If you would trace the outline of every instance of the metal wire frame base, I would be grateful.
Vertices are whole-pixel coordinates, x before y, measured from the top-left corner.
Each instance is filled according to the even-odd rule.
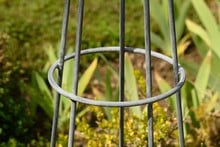
[[[55,101],[54,113],[53,120],[51,138],[51,147],[55,147],[56,143],[56,136],[58,120],[59,109],[60,101],[60,96],[62,95],[71,100],[71,111],[69,133],[68,143],[68,147],[72,147],[74,144],[74,139],[76,111],[76,106],[77,102],[91,105],[112,107],[119,107],[119,146],[122,147],[124,146],[124,107],[129,107],[142,105],[147,104],[148,110],[148,122],[145,123],[148,124],[148,147],[154,147],[153,124],[153,103],[169,97],[174,94],[176,95],[176,101],[177,115],[180,145],[182,147],[184,146],[184,137],[183,128],[182,111],[180,90],[183,85],[185,81],[185,74],[184,70],[178,63],[176,41],[176,37],[174,19],[173,0],[168,0],[169,12],[170,35],[172,48],[172,58],[166,56],[156,52],[151,51],[150,28],[150,13],[149,0],[144,0],[144,16],[145,24],[144,22],[145,34],[145,49],[125,47],[124,41],[125,35],[125,0],[120,0],[120,26],[120,34],[119,47],[101,47],[83,50],[81,50],[82,32],[84,4],[84,0],[79,0],[78,19],[78,24],[76,34],[75,53],[66,56],[65,52],[67,36],[67,31],[69,14],[70,6],[70,0],[66,0],[64,11],[63,23],[61,40],[60,55],[59,59],[53,64],[49,70],[48,75],[48,79],[51,86],[55,89],[57,93]],[[89,54],[99,53],[102,52],[119,52],[119,101],[100,101],[88,99],[81,97],[77,96],[78,86],[79,68],[80,58],[82,55]],[[146,69],[146,92],[146,98],[135,101],[126,101],[124,98],[124,56],[125,52],[137,53],[145,55]],[[152,82],[151,59],[152,56],[163,60],[174,66],[173,67],[175,83],[175,86],[167,92],[156,96],[152,96]],[[74,76],[73,87],[73,92],[68,92],[62,89],[61,85],[62,85],[63,70],[65,61],[75,59],[74,74],[69,76]],[[58,70],[58,79],[56,80],[54,79],[53,74],[56,69]]]
[[[104,101],[92,99],[90,99],[82,97],[76,95],[71,92],[66,91],[60,86],[59,86],[54,78],[54,74],[55,70],[59,68],[59,60],[57,60],[50,68],[48,72],[48,80],[53,89],[60,94],[73,101],[82,103],[90,105],[106,107],[129,107],[142,105],[156,102],[164,99],[169,97],[179,91],[184,84],[186,78],[184,69],[179,65],[178,72],[179,76],[179,80],[177,84],[171,89],[165,93],[156,96],[138,100],[134,101]],[[101,48],[96,48],[86,49],[82,50],[80,54],[81,56],[84,55],[97,53],[112,52],[119,52],[120,48],[121,47],[99,47]],[[152,51],[151,54],[152,56],[167,62],[168,63],[172,65],[173,65],[173,59],[169,57],[159,53]],[[125,51],[128,52],[132,53],[145,54],[145,49],[137,48],[125,47]],[[65,56],[64,61],[65,62],[67,61],[75,58],[75,53],[72,53],[72,54]]]

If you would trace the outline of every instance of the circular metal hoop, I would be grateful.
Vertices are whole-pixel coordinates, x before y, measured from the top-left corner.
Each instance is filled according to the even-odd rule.
[[[175,93],[180,90],[183,85],[185,81],[185,72],[183,68],[179,65],[178,71],[179,75],[179,80],[177,84],[171,89],[165,93],[155,96],[137,100],[133,101],[104,101],[89,99],[75,95],[71,93],[66,91],[59,86],[54,79],[53,74],[56,68],[59,68],[59,60],[57,60],[50,68],[48,74],[48,80],[51,86],[60,94],[74,101],[86,104],[99,106],[114,107],[128,107],[135,106],[152,103],[159,101],[163,99],[167,98]],[[120,48],[121,47],[99,47],[97,48],[93,48],[82,50],[81,51],[80,55],[93,54],[93,53],[110,52],[119,52]],[[151,56],[158,58],[167,62],[170,64],[173,64],[173,60],[171,58],[156,52],[152,51]],[[145,54],[145,50],[140,48],[137,48],[125,47],[125,51],[128,52],[132,53]],[[72,54],[65,56],[64,60],[66,61],[74,58],[76,53],[72,53]]]

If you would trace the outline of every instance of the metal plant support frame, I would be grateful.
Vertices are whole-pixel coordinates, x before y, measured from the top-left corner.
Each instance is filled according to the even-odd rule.
[[[58,60],[50,67],[48,74],[48,79],[51,86],[56,90],[57,94],[55,99],[55,103],[53,120],[51,138],[51,147],[55,147],[56,143],[56,136],[58,120],[59,109],[60,101],[60,96],[62,95],[71,100],[71,111],[69,132],[68,147],[72,147],[74,144],[74,138],[76,111],[76,103],[82,103],[90,105],[113,107],[119,107],[119,146],[122,147],[124,146],[124,107],[129,107],[143,105],[147,104],[148,110],[148,122],[145,123],[148,124],[148,147],[154,147],[153,124],[153,103],[161,100],[165,99],[174,94],[176,95],[176,102],[179,136],[179,142],[181,147],[185,146],[184,145],[184,138],[183,127],[182,112],[180,90],[183,85],[185,81],[185,73],[183,68],[178,64],[177,51],[174,19],[173,0],[168,0],[169,12],[170,35],[172,47],[172,58],[166,56],[157,52],[151,51],[150,28],[150,9],[149,0],[144,0],[144,12],[145,44],[145,49],[126,47],[124,42],[125,34],[125,0],[120,0],[120,34],[119,47],[101,47],[81,50],[83,18],[84,4],[84,0],[79,0],[78,13],[78,23],[77,27],[76,38],[75,52],[69,55],[65,55],[66,42],[68,22],[70,6],[70,0],[65,0],[63,23],[61,39],[60,56]],[[89,54],[99,53],[102,52],[119,52],[119,101],[101,101],[84,98],[77,95],[78,87],[79,69],[80,57],[84,55]],[[147,94],[146,98],[134,101],[126,101],[124,97],[124,52],[136,53],[145,55],[146,69],[146,80]],[[156,96],[152,96],[152,82],[151,59],[152,56],[163,60],[174,66],[173,67],[175,82],[175,86],[167,92]],[[65,61],[75,59],[74,74],[73,89],[72,93],[66,91],[62,89],[61,84],[62,86],[63,69]],[[54,80],[53,73],[58,69],[58,79]]]

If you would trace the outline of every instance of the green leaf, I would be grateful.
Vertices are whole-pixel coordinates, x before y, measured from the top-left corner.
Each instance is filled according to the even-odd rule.
[[[204,0],[192,0],[193,5],[202,23],[207,30],[209,35],[210,35],[211,38],[219,37],[219,29],[214,17],[209,8],[205,2]]]
[[[164,49],[164,40],[160,37],[161,36],[153,32],[151,32],[152,43],[155,45],[157,45],[155,46],[161,48],[159,49]],[[166,50],[165,49],[165,51],[166,51]]]
[[[219,64],[220,58],[214,53],[216,52],[212,52],[212,53],[211,70],[208,85],[211,89],[215,90],[220,91],[220,71]],[[205,58],[206,55],[209,50],[209,48],[198,36],[194,35],[192,35],[193,41],[195,44],[202,58]],[[197,73],[199,68],[199,65],[197,65],[197,70],[191,69],[190,70],[187,66],[190,66],[195,65],[195,63],[190,63],[189,62],[186,67],[184,62],[184,69],[185,67],[189,73],[190,71],[190,75],[192,75],[196,76]],[[185,62],[186,60],[183,61]],[[182,64],[183,66],[183,63],[181,63]]]
[[[127,54],[125,56],[125,83],[126,93],[126,97],[130,100],[137,100],[139,99],[138,94],[138,90],[136,82],[136,78],[135,78],[133,66]],[[133,114],[138,115],[136,116],[141,117],[141,111],[140,107],[132,107],[131,109]]]
[[[57,59],[57,57],[54,49],[51,45],[46,49],[45,50],[47,55],[49,59],[50,64],[51,63],[54,63]]]
[[[48,116],[52,118],[53,112],[53,103],[52,96],[49,89],[46,84],[44,80],[40,74],[36,72],[33,72],[32,75],[32,84],[35,88],[36,89],[37,89],[39,93],[36,96],[32,97],[36,103],[40,105],[43,110],[45,111]]]
[[[81,96],[85,90],[94,73],[97,66],[98,59],[96,57],[91,64],[89,66],[84,72],[79,80],[78,87],[78,95]],[[72,87],[74,75],[73,76],[74,70],[74,61],[72,60],[68,60],[70,61],[66,61],[64,66],[63,77],[62,88],[70,92],[72,92]],[[71,101],[63,96],[61,96],[60,114],[59,115],[60,119],[58,128],[64,128],[67,124],[69,119],[69,115],[71,106]]]
[[[200,102],[201,102],[205,95],[205,93],[208,83],[211,67],[211,60],[212,54],[211,56],[211,51],[209,51],[206,56],[200,68],[196,77],[195,84],[195,88],[196,86],[198,96],[200,100]]]
[[[217,103],[219,99],[219,95],[218,92],[215,92],[213,96],[211,97],[206,106],[206,113],[208,113],[212,111],[217,105],[218,108],[219,104]]]
[[[184,66],[184,70],[185,68],[188,74],[189,72],[189,76],[192,77],[196,76],[197,72],[198,72],[199,66],[197,63],[193,63],[190,61],[184,59],[186,58],[179,58],[180,63],[183,68]]]
[[[105,88],[105,92],[106,98],[110,100],[113,99],[113,90],[111,84],[111,71],[110,73],[109,69],[107,69],[106,74],[106,78],[105,83],[106,87]]]
[[[200,97],[199,98],[196,91],[197,90],[193,88],[191,91],[192,107],[194,108],[198,108],[200,105],[201,104],[199,99]],[[190,106],[189,108],[191,108]]]
[[[192,122],[193,127],[198,128],[200,128],[200,121],[198,120],[196,115],[194,111],[191,110],[189,113],[190,118]]]
[[[183,33],[185,28],[184,23],[187,15],[191,6],[191,0],[185,0],[181,2],[179,1],[177,5],[177,9],[180,11],[178,17],[176,19],[176,38],[177,42],[179,41],[182,36]]]
[[[181,39],[179,42],[178,47],[177,45],[178,56],[179,56],[183,55],[186,50],[187,50],[189,45],[191,44],[190,36],[191,35],[187,34],[182,38]]]
[[[155,74],[155,79],[159,88],[162,94],[163,93],[164,93],[170,90],[171,88],[171,87],[168,83],[168,82],[163,79],[156,71]],[[172,95],[172,96],[168,98],[169,107],[173,110],[176,110],[176,101],[175,96]]]
[[[57,59],[57,58],[54,48],[53,49],[52,45],[49,45],[48,47],[44,49],[45,53],[47,54],[48,60],[48,61],[45,65],[43,71],[46,73],[52,63],[53,64]]]
[[[163,34],[162,36],[166,38],[162,38],[166,40],[166,39],[170,39],[165,37],[169,35],[169,29],[166,28],[169,28],[167,17],[164,12],[163,10],[164,10],[162,6],[161,5],[158,0],[154,0],[150,2],[151,10],[151,16],[157,23],[160,29],[162,34]]]
[[[72,91],[73,85],[72,87],[74,75],[73,69],[74,67],[74,60],[69,60],[65,62],[63,70],[63,76],[62,85],[62,89],[63,89],[71,93]],[[62,118],[68,116],[71,105],[71,104],[70,100],[65,97],[61,95],[61,104],[63,105],[60,105],[60,114],[61,120],[65,120],[65,118]]]
[[[191,108],[195,108],[199,105],[198,96],[196,94],[195,88],[193,84],[193,83],[187,80],[184,85],[182,89],[181,90],[181,94],[184,106],[183,109],[184,107],[184,116],[187,117],[186,115],[187,115]]]
[[[95,70],[97,66],[98,60],[99,59],[95,58],[89,67],[88,67],[79,80],[78,95],[82,95],[86,88],[88,84],[92,77],[92,74],[93,76]]]
[[[217,22],[214,17],[210,10],[204,1],[205,0],[192,0],[193,5],[202,23],[207,31],[209,38],[211,42],[211,46],[210,46],[213,51],[220,57],[220,50],[219,52],[220,42],[219,40],[220,36],[220,31]]]
[[[72,87],[74,76],[74,60],[69,60],[65,62],[63,69],[63,77],[62,84],[62,88],[69,92],[72,92],[72,88],[74,87]]]
[[[186,21],[187,28],[192,32],[202,38],[209,47],[211,46],[211,42],[207,32],[199,25],[188,19]]]
[[[36,81],[36,83],[40,90],[44,92],[46,95],[50,96],[51,95],[50,90],[49,90],[47,85],[46,84],[44,80],[40,75],[39,73],[35,72],[33,72],[33,76]]]
[[[151,12],[151,17],[153,21],[154,24],[155,22],[157,27],[154,27],[155,32],[153,33],[151,32],[152,43],[158,48],[162,49],[164,53],[170,55],[171,51],[170,52],[171,46],[170,39],[169,22],[169,18],[168,3],[166,0],[160,1],[162,0],[153,0],[150,2]],[[176,35],[176,39],[178,43],[183,35],[183,31],[184,33],[185,26],[184,22],[187,15],[189,11],[191,4],[191,0],[187,0],[181,1],[179,0],[174,2],[175,11]]]

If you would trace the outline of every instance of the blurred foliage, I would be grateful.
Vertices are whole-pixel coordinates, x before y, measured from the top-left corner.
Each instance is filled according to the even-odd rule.
[[[43,124],[49,124],[46,122],[39,124],[39,119],[32,110],[32,104],[31,99],[27,96],[23,87],[23,83],[28,83],[28,78],[30,70],[31,72],[31,67],[25,65],[22,60],[20,60],[19,54],[16,53],[15,50],[11,50],[10,41],[10,36],[3,32],[0,36],[0,50],[1,54],[0,61],[0,115],[0,125],[1,123],[0,132],[0,138],[2,142],[13,138],[18,141],[24,142],[28,142],[32,138],[37,138],[41,134],[37,125],[41,128]],[[38,134],[34,133],[35,131],[40,133]],[[26,135],[30,133],[32,135]]]
[[[114,62],[111,61],[106,58],[103,54],[99,54],[100,58],[100,62],[105,62],[105,64],[104,64],[106,69],[105,73],[100,73],[96,75],[97,79],[95,86],[92,87],[92,92],[94,96],[97,100],[101,100],[116,101],[118,100],[119,88],[117,83],[119,82],[119,76],[117,73],[117,69],[113,66]],[[131,101],[139,100],[138,99],[138,88],[133,65],[130,58],[128,54],[125,54],[125,68],[124,66],[125,72],[125,98]],[[140,107],[130,107],[131,111],[130,112],[134,115],[140,117],[142,116]],[[109,111],[109,109],[105,109],[105,113],[110,121],[112,117]]]
[[[59,51],[59,47],[55,49],[50,45],[49,44],[45,50],[46,55],[47,53],[48,61],[45,65],[44,69],[41,73],[36,71],[33,71],[31,77],[31,86],[27,85],[25,85],[25,89],[27,90],[27,95],[31,96],[32,100],[35,105],[36,106],[32,106],[33,109],[37,107],[38,106],[43,110],[50,119],[52,119],[53,115],[54,105],[56,96],[56,92],[50,89],[47,82],[44,78],[44,74],[46,76],[49,69],[49,65],[50,65],[55,62],[58,58],[57,53]],[[68,128],[69,118],[71,105],[71,101],[65,97],[61,95],[59,114],[59,120],[58,128],[59,132],[66,132]],[[94,59],[82,73],[80,73],[78,87],[78,95],[81,96],[84,94],[93,75],[96,69],[98,61],[98,58],[94,58]],[[72,92],[72,84],[74,77],[75,76],[70,76],[68,75],[73,75],[74,69],[74,59],[65,62],[63,69],[63,71],[62,88],[64,89],[70,93]],[[54,77],[55,81],[57,80],[57,76],[58,72],[56,70],[54,73]],[[80,113],[80,106],[78,106],[78,113]],[[88,110],[88,109],[84,109],[83,112],[89,111]],[[71,49],[68,49],[67,52],[71,52]]]
[[[47,69],[57,56],[52,60],[47,57],[56,52],[56,47],[48,47],[48,44],[54,46],[60,40],[60,36],[63,13],[63,7],[64,1],[54,1],[50,0],[38,1],[17,0],[17,1],[0,0],[0,51],[0,146],[49,146],[49,140],[51,124],[52,105],[52,92],[46,80]],[[183,89],[183,104],[186,138],[186,145],[191,146],[219,146],[220,142],[219,113],[219,65],[219,12],[220,8],[219,1],[207,0],[175,0],[175,12],[178,48],[181,59],[181,63],[185,68],[189,78],[186,83]],[[101,0],[91,1],[85,1],[85,11],[82,49],[101,46],[118,46],[119,34],[118,24],[119,20],[118,16],[119,0],[105,1]],[[107,143],[113,145],[117,145],[118,127],[117,109],[111,110],[109,108],[85,107],[83,105],[78,108],[79,113],[77,120],[77,143],[90,146],[101,146]],[[177,146],[177,135],[175,115],[175,99],[171,97],[168,103],[168,107],[154,104],[155,128],[155,145],[162,146]],[[164,53],[169,54],[169,36],[167,27],[168,25],[167,5],[166,1],[156,0],[150,2],[152,7],[151,25],[153,49],[158,49]],[[125,40],[126,46],[144,47],[143,12],[142,0],[135,1],[135,5],[133,0],[126,0],[126,21]],[[125,140],[127,145],[142,146],[147,142],[146,127],[146,114],[145,109],[138,109],[140,108],[126,111],[126,121],[125,125],[126,129]],[[106,72],[105,76],[100,78],[100,74],[95,71],[94,77],[105,82],[99,84],[104,87],[106,91],[99,90],[98,93],[96,88],[86,89],[98,98],[100,96],[114,100],[118,96],[118,91],[114,84],[117,78],[115,69],[110,66],[106,66]],[[127,78],[134,81],[130,83],[137,93],[132,93],[134,97],[143,96],[146,88],[145,80],[140,71],[132,67],[128,58],[126,57]],[[67,48],[74,46],[75,38],[77,7],[77,0],[72,0],[71,9]],[[193,49],[191,47],[195,48],[203,60],[198,59],[199,64],[191,61],[184,54]],[[105,63],[109,65],[110,60],[117,63],[115,59],[118,54],[107,54],[105,55],[100,55],[99,66]],[[68,125],[63,125],[67,127],[63,131],[58,133],[58,146],[66,146],[67,137],[66,130]],[[169,85],[159,74],[155,76],[157,82],[160,83],[158,87],[162,92],[169,89]],[[93,55],[83,58],[81,64],[83,73],[94,59]],[[133,110],[143,114],[144,118],[132,115]],[[45,91],[50,95],[48,100],[45,96]],[[67,120],[69,116],[65,115],[63,119]],[[67,106],[65,112],[68,112],[69,108]],[[183,23],[187,17],[186,24]]]
[[[105,115],[103,112],[102,108],[93,106],[89,106],[90,108],[90,113],[94,114],[96,119],[92,122],[88,122],[90,121],[84,117],[77,118],[77,129],[80,133],[82,142],[87,146],[104,146],[102,145],[118,146],[118,126],[119,122],[118,113],[118,109],[114,108],[110,110],[113,117],[111,120],[106,119]],[[172,117],[167,115],[167,111],[156,103],[154,106],[154,114],[155,120],[154,118],[155,130],[154,134],[155,136],[155,145],[158,146],[165,145],[174,146],[176,142],[175,139],[177,136],[176,127],[176,123],[170,123],[174,121]],[[146,111],[141,112],[144,117],[142,118],[132,115],[126,111],[125,116],[125,146],[145,146],[147,143],[147,126],[146,124],[147,120],[147,116]]]
[[[220,94],[218,83],[219,85],[219,70],[218,66],[219,62],[219,42],[218,38],[220,37],[219,22],[218,20],[220,7],[219,2],[215,1],[210,1],[211,5],[213,9],[210,9],[210,6],[206,4],[204,0],[192,0],[192,5],[195,10],[194,19],[191,18],[186,20],[186,24],[193,42],[197,50],[199,55],[196,56],[202,56],[202,61],[197,59],[197,62],[193,62],[185,59],[184,54],[181,58],[181,63],[184,67],[188,75],[194,75],[188,78],[182,90],[183,105],[185,125],[186,141],[189,146],[220,146],[219,137],[220,129],[216,125],[219,121],[219,117],[220,109],[219,105],[220,103],[219,92]],[[164,92],[171,88],[165,80],[158,76],[156,76],[156,80],[158,84],[161,91]],[[174,109],[173,105],[169,105]],[[176,99],[170,98],[174,100]]]
[[[44,140],[48,139],[51,124],[49,120],[44,111],[38,107],[36,107],[26,89],[25,85],[30,85],[31,74],[33,70],[40,70],[45,61],[45,58],[40,49],[42,46],[42,38],[44,42],[47,39],[52,39],[51,36],[47,36],[47,32],[45,35],[45,29],[47,29],[47,24],[43,28],[43,23],[48,23],[47,18],[43,20],[39,21],[41,14],[39,13],[40,7],[46,4],[41,2],[36,3],[28,2],[23,0],[19,1],[8,1],[0,0],[0,11],[2,15],[0,17],[0,88],[0,134],[1,146],[23,146],[32,140],[38,140],[41,136],[45,136]],[[41,114],[41,118],[37,116]]]
[[[153,25],[151,30],[151,36],[153,45],[158,49],[159,49],[164,53],[171,55],[171,46],[169,26],[169,17],[168,1],[154,0],[150,2],[151,10],[151,17],[153,21]],[[186,50],[190,43],[187,33],[183,33],[185,32],[185,26],[184,22],[188,14],[191,7],[191,0],[175,0],[174,3],[175,20],[176,28],[176,39],[178,47],[178,55],[183,54],[185,50]]]

